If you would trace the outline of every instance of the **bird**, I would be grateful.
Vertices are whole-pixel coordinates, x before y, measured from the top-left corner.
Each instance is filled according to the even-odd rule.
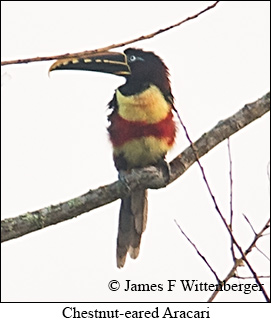
[[[60,59],[51,66],[49,71],[62,70],[80,70],[102,72],[125,77],[125,83],[116,89],[112,99],[108,105],[110,113],[108,117],[109,123],[108,129],[109,138],[112,144],[114,164],[119,173],[120,179],[125,180],[125,174],[129,174],[134,169],[155,166],[165,167],[166,172],[170,170],[166,166],[165,156],[175,143],[177,129],[173,111],[176,111],[169,76],[169,71],[163,60],[153,52],[137,48],[127,48],[123,53],[107,51],[98,52],[82,57],[75,57]],[[122,198],[120,207],[116,254],[117,268],[123,268],[128,253],[132,259],[138,258],[142,234],[146,227],[148,208],[147,189],[133,189],[127,197]]]

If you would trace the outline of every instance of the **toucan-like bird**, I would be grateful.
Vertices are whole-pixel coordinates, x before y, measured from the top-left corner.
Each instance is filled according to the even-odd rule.
[[[51,66],[50,71],[57,70],[80,70],[95,71],[124,76],[127,81],[116,90],[113,99],[109,102],[109,107],[112,111],[108,118],[110,123],[108,130],[113,149],[113,155],[115,166],[121,174],[131,171],[131,169],[163,164],[165,156],[174,143],[176,134],[176,126],[173,118],[174,102],[170,84],[168,70],[162,59],[152,52],[144,51],[140,49],[130,48],[121,53],[111,52],[98,52],[84,58],[71,58],[58,60]],[[120,268],[124,266],[127,253],[134,259],[139,255],[141,236],[146,226],[148,204],[147,199],[147,191],[143,189],[132,190],[130,196],[122,198],[119,217],[119,228],[117,240],[117,266]]]

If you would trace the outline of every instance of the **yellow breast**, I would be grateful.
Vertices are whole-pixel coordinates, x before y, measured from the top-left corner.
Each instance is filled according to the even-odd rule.
[[[132,140],[126,143],[120,147],[114,147],[114,156],[122,155],[127,162],[128,168],[141,167],[145,167],[145,166],[157,163],[161,158],[161,157],[165,156],[168,151],[171,147],[168,142],[166,138],[156,138],[152,136],[148,137],[144,137]]]
[[[155,86],[151,85],[148,89],[141,93],[129,96],[125,96],[121,94],[119,90],[116,91],[117,100],[119,107],[118,112],[120,116],[126,120],[133,121],[141,121],[152,124],[160,121],[164,119],[168,114],[171,109],[171,105],[165,99],[163,95],[159,89]]]

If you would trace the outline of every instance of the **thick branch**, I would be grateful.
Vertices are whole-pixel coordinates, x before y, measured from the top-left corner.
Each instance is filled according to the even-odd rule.
[[[32,212],[28,212],[22,215],[12,218],[5,219],[1,221],[1,240],[2,242],[19,237],[26,234],[43,228],[75,217],[81,214],[124,197],[129,194],[129,189],[120,180],[109,185],[103,186],[95,190],[92,190],[78,197],[60,204],[51,206]],[[245,105],[242,109],[232,116],[218,123],[215,127],[205,134],[193,144],[193,148],[190,146],[174,159],[170,164],[171,171],[169,183],[171,183],[183,174],[191,165],[221,142],[260,117],[270,110],[270,95],[269,93],[258,100],[250,104]],[[127,175],[126,180],[131,190],[137,187],[152,188],[158,188],[166,186],[166,180],[163,176],[162,171],[153,167],[149,167],[145,169],[134,170],[130,175]],[[195,157],[194,150],[198,151]]]
[[[189,147],[178,156],[170,163],[171,169],[171,181],[173,181],[184,173],[191,165],[197,161],[197,159],[194,153],[193,149],[196,150],[198,158],[200,158],[210,151],[213,148],[220,143],[252,122],[261,117],[270,110],[270,93],[267,93],[266,95],[254,102],[246,105],[234,115],[226,119],[221,121],[212,129],[208,132],[202,135],[193,145]]]

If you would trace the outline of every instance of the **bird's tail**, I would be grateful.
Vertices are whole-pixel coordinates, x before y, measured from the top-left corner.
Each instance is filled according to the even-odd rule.
[[[146,227],[147,215],[148,204],[147,197],[147,190],[136,190],[131,192],[131,195],[123,199],[122,199],[119,217],[119,225],[117,241],[117,267],[122,268],[125,263],[127,252],[129,252],[131,258],[136,259],[139,253],[140,247],[141,236],[144,231]]]

